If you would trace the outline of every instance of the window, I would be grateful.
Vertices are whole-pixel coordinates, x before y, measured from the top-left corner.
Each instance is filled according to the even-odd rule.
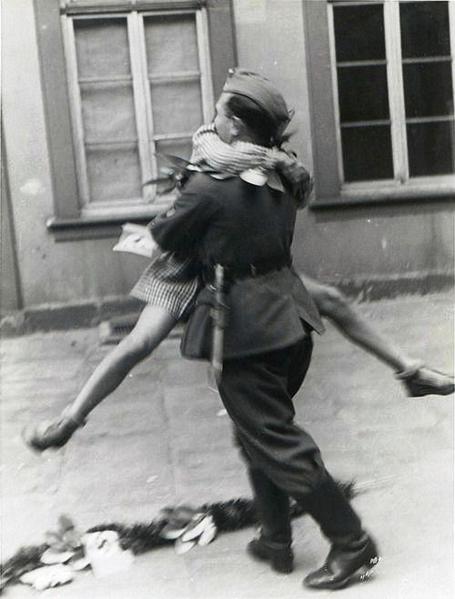
[[[58,231],[85,228],[88,236],[113,233],[105,227],[100,234],[99,226],[132,219],[148,219],[173,198],[156,195],[156,186],[142,184],[147,180],[160,174],[160,169],[167,164],[160,154],[171,154],[186,157],[190,156],[192,134],[199,125],[213,116],[214,100],[227,71],[235,62],[231,32],[230,2],[191,0],[60,0],[35,0],[44,92],[56,199],[55,214],[48,222],[49,227]],[[225,35],[217,36],[222,26]]]
[[[168,153],[189,158],[192,132],[205,120],[211,117],[213,101],[209,77],[207,40],[205,35],[204,16],[201,11],[173,11],[166,13],[133,13],[112,15],[69,16],[64,19],[67,61],[70,84],[70,95],[79,179],[83,212],[91,213],[124,209],[131,213],[155,201],[155,186],[142,187],[143,182],[157,175],[162,162],[156,153]]]
[[[320,157],[324,156],[324,148],[330,155],[322,165],[318,164],[319,174],[327,180],[319,189],[319,199],[339,202],[344,199],[363,200],[455,194],[455,175],[454,60],[455,3],[444,1],[333,1],[324,4],[327,48],[324,58],[329,62],[325,77],[314,73],[323,66],[310,27],[317,15],[321,19],[321,8],[307,7],[310,63],[313,86],[313,103],[323,93],[329,92],[324,106],[313,104],[332,112],[323,130],[314,129]],[[314,111],[314,120],[325,118]],[[335,174],[324,172],[329,168],[335,169]]]

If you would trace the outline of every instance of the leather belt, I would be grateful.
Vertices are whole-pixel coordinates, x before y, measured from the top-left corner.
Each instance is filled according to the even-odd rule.
[[[223,265],[225,282],[233,283],[236,280],[261,276],[272,272],[281,270],[282,268],[291,266],[292,262],[292,258],[289,255],[285,256],[276,257],[251,263],[239,265]],[[210,265],[205,265],[203,269],[203,277],[205,282],[211,284],[214,280],[214,267]]]

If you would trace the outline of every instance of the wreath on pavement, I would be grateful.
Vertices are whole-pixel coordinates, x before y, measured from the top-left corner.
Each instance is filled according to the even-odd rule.
[[[102,577],[114,571],[126,570],[135,556],[173,543],[178,554],[183,554],[197,545],[208,545],[220,533],[236,531],[257,524],[258,519],[254,503],[251,499],[239,498],[226,501],[204,504],[197,508],[187,505],[163,508],[157,518],[147,523],[137,523],[130,525],[114,522],[100,524],[81,533],[67,515],[59,516],[57,529],[46,533],[45,542],[39,545],[21,547],[14,555],[1,565],[0,595],[7,585],[20,582],[32,585],[37,591],[71,582],[75,572],[91,567],[96,576]],[[338,483],[348,500],[355,496],[354,483]],[[291,517],[296,518],[306,514],[302,504],[291,503]]]

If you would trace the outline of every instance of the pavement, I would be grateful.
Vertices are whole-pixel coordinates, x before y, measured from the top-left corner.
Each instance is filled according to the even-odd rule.
[[[181,360],[176,338],[165,341],[153,356],[138,366],[114,394],[95,410],[87,423],[62,450],[35,455],[24,446],[19,435],[24,424],[54,417],[74,396],[84,380],[110,348],[99,344],[98,329],[84,329],[3,339],[1,349],[1,560],[6,560],[21,546],[42,543],[48,529],[54,529],[60,513],[68,513],[82,530],[104,522],[145,522],[156,518],[164,505],[200,504],[250,496],[243,465],[231,442],[230,424],[217,394],[208,389],[206,364]],[[296,398],[297,420],[311,432],[321,447],[327,466],[334,476],[347,480],[355,478],[359,494],[353,501],[368,530],[378,539],[382,559],[372,579],[339,592],[344,599],[448,599],[454,596],[454,514],[453,503],[454,459],[453,396],[410,399],[387,367],[348,342],[329,325],[327,333],[316,341],[313,361],[306,382]],[[197,547],[180,556],[169,546],[137,556],[129,571],[96,579],[92,572],[78,573],[72,583],[40,594],[45,599],[294,599],[301,596],[332,597],[331,592],[303,590],[301,578],[321,564],[329,547],[314,523],[307,516],[294,521],[296,569],[290,576],[274,574],[265,564],[253,561],[244,553],[254,529],[222,534],[206,547]],[[382,330],[413,355],[444,371],[453,370],[453,295],[412,296],[361,305],[360,309]],[[37,592],[23,585],[8,586],[5,595],[12,599],[37,597]]]

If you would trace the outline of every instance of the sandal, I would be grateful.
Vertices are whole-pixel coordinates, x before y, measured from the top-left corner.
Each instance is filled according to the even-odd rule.
[[[408,396],[413,397],[420,397],[428,395],[447,395],[452,394],[455,390],[455,385],[454,378],[444,373],[421,365],[417,369],[396,374],[396,378],[400,380],[404,385],[407,391]]]
[[[64,446],[72,436],[77,429],[85,424],[85,421],[81,422],[67,416],[63,413],[59,420],[49,423],[44,422],[34,426],[25,427],[22,432],[22,437],[27,446],[36,451],[41,452],[49,448],[60,448]]]

